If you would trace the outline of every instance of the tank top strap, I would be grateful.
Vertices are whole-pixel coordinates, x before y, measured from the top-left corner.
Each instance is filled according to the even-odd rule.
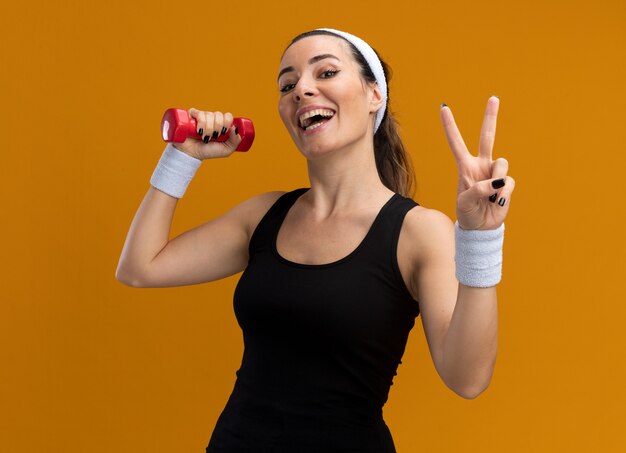
[[[376,240],[369,243],[370,247],[386,253],[391,249],[396,249],[403,221],[408,211],[419,204],[411,199],[396,193],[381,212],[372,226],[372,233]]]
[[[404,219],[408,211],[419,204],[412,199],[408,198],[396,193],[385,208],[381,212],[379,216],[371,227],[370,233],[375,240],[368,241],[365,245],[365,250],[362,251],[362,259],[366,260],[377,269],[380,275],[387,275],[391,280],[395,282],[395,287],[400,289],[405,296],[413,299],[405,283],[399,268],[397,254],[399,238]]]
[[[403,196],[399,194],[396,194],[385,215],[381,220],[382,225],[390,234],[391,246],[397,249],[397,244],[404,219],[408,211],[419,204],[412,199]]]
[[[276,233],[290,208],[303,193],[309,190],[309,188],[299,188],[292,191],[287,192],[279,197],[262,218],[251,237],[249,245],[249,257],[252,258],[255,253],[270,251],[272,246],[272,242]]]

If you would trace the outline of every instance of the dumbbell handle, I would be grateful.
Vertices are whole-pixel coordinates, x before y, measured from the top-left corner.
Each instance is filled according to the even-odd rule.
[[[176,108],[171,108],[166,110],[162,118],[161,127],[162,136],[164,141],[180,143],[184,142],[187,137],[191,137],[199,140],[203,139],[197,134],[197,123],[195,119],[190,117],[187,110]],[[252,121],[246,118],[238,117],[233,119],[233,126],[237,126],[238,132],[242,139],[235,151],[245,151],[249,150],[254,140],[255,133]],[[232,129],[231,127],[225,134],[221,135],[216,139],[211,141],[223,142],[227,140]]]

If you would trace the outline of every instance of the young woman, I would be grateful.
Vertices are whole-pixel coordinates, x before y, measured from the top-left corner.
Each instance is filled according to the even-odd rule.
[[[499,101],[495,96],[488,100],[477,158],[468,152],[448,107],[442,104],[441,119],[459,171],[456,224],[438,210],[422,207],[410,198],[414,175],[388,107],[387,68],[367,42],[338,30],[320,29],[297,36],[283,53],[278,73],[279,113],[296,146],[307,159],[310,188],[265,193],[247,200],[217,218],[168,241],[175,205],[203,160],[231,155],[241,140],[234,130],[227,142],[211,142],[232,127],[233,115],[189,109],[189,115],[197,120],[199,140],[188,138],[184,143],[167,146],[152,177],[151,186],[130,227],[116,275],[125,284],[142,287],[169,287],[209,282],[243,271],[234,295],[235,314],[243,332],[245,350],[234,388],[211,436],[206,452],[395,452],[393,440],[381,413],[415,319],[420,314],[435,368],[447,386],[461,397],[473,399],[488,387],[495,364],[497,345],[497,311],[496,284],[500,281],[504,222],[514,185],[505,158],[491,160]]]

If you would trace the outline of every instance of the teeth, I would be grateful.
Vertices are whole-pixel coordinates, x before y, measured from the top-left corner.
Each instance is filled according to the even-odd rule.
[[[325,117],[330,117],[334,116],[334,111],[327,109],[316,109],[304,113],[304,114],[300,115],[299,120],[300,126],[306,129],[310,123],[309,119],[317,115]]]
[[[316,123],[310,126],[306,127],[305,131],[306,130],[308,131],[318,127],[322,125],[322,122],[317,122],[319,123]]]

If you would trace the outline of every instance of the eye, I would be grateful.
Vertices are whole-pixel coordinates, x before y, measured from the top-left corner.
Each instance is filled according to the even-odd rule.
[[[329,69],[324,71],[323,71],[320,76],[322,78],[330,78],[336,75],[339,71],[340,70]]]
[[[280,92],[285,93],[292,89],[296,85],[292,83],[288,83],[280,87]]]

